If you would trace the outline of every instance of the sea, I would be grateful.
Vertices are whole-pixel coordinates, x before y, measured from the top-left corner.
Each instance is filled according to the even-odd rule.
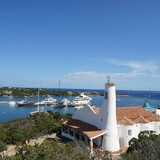
[[[128,107],[143,106],[144,102],[148,102],[149,103],[151,107],[155,108],[160,107],[160,91],[142,91],[124,90],[118,90],[116,91],[117,97],[116,107]],[[11,105],[7,104],[0,104],[0,122],[5,122],[16,119],[28,117],[29,113],[37,110],[37,106],[26,106],[20,107],[16,105]],[[76,108],[72,107],[58,107],[50,106],[44,105],[46,106],[40,106],[40,110],[42,111],[46,110],[50,110],[54,112],[58,112],[64,114],[71,113],[69,114],[74,114]],[[28,100],[37,101],[38,97],[0,97],[0,101],[15,101]],[[103,96],[99,95],[89,95],[92,99],[91,103],[94,106],[101,108],[103,99]],[[66,90],[77,92],[97,92],[101,94],[103,94],[105,90],[100,90],[76,89],[68,89]],[[56,96],[52,98],[56,98],[59,103],[63,98],[67,98],[71,101],[76,97],[74,96],[70,96],[66,97],[62,96],[56,97]],[[39,99],[40,101],[46,99],[44,98],[48,98],[45,96],[40,96]]]

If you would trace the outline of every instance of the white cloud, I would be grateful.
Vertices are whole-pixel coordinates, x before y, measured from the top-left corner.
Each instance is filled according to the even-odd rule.
[[[120,80],[120,81],[125,79],[127,78],[131,78],[140,76],[144,76],[145,74],[142,72],[135,71],[124,73],[123,72],[117,73],[100,73],[92,71],[84,72],[86,71],[81,71],[73,73],[72,73],[65,75],[65,79],[64,77],[65,81],[71,80],[69,81],[84,81],[82,80],[89,81],[105,81],[107,80],[107,76],[110,75],[111,77],[111,78]]]
[[[132,69],[130,72],[112,72],[100,73],[93,71],[80,71],[73,73],[66,74],[64,78],[67,82],[68,80],[73,81],[84,81],[82,80],[89,81],[104,81],[106,80],[108,75],[112,76],[111,77],[111,79],[115,79],[118,81],[126,80],[127,78],[142,77],[147,76],[149,73],[149,76],[159,77],[160,75],[158,74],[156,74],[156,69],[157,71],[158,67],[154,61],[139,62],[135,61],[127,61],[109,60],[102,60],[102,61],[108,62],[114,65],[119,65],[129,67]]]
[[[105,72],[87,71],[78,71],[73,73],[69,73],[60,78],[61,81],[65,88],[66,87],[71,86],[72,88],[75,84],[76,88],[78,86],[82,86],[82,89],[86,84],[87,88],[90,84],[90,86],[94,85],[95,86],[102,83],[103,82],[107,81],[107,76],[110,75],[111,77],[111,81],[127,81],[128,78],[137,78],[152,77],[156,77],[156,78],[160,77],[160,74],[156,73],[158,67],[154,61],[143,62],[125,61],[125,62],[114,60],[105,60],[105,62],[108,62],[112,64],[113,65],[120,65],[125,67],[129,67],[131,70],[127,72],[128,71],[123,70],[123,72]],[[57,79],[47,79],[43,82],[57,86],[59,80]]]
[[[154,61],[136,62],[138,61],[122,61],[110,59],[111,60],[102,60],[108,62],[109,62],[115,65],[117,65],[126,66],[131,68],[135,70],[144,71],[154,72],[159,68]]]
[[[102,78],[107,77],[107,74],[105,73],[98,73],[94,71],[79,71],[74,73],[70,73],[66,75],[65,76],[66,81],[67,79],[78,80],[92,80],[90,79],[94,80],[97,80],[97,78]]]

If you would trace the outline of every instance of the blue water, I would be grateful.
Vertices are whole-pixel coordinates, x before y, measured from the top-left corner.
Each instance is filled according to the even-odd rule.
[[[118,89],[117,94],[126,94],[129,96],[117,96],[117,100],[118,98],[119,102],[117,102],[117,107],[122,107],[141,106],[143,105],[145,100],[147,100],[151,107],[155,107],[160,106],[160,92],[158,91],[135,91],[119,90]],[[18,107],[17,105],[13,106],[6,104],[0,104],[0,122],[5,122],[10,120],[14,120],[14,119],[26,117],[28,116],[30,112],[35,111],[38,109],[34,106],[28,107]],[[58,108],[50,106],[44,106],[39,108],[42,110],[50,110],[54,112],[59,112],[63,114],[68,113],[74,114],[74,108],[72,107]],[[33,100],[37,101],[37,97],[0,97],[0,101],[19,101],[23,99],[24,100]],[[92,101],[92,105],[97,106],[95,107],[101,108],[103,99],[103,96],[89,96],[93,98]],[[97,92],[102,93],[105,91],[103,90],[71,90],[70,88],[70,91],[85,92]],[[53,97],[56,99],[59,101],[60,101],[64,98],[66,98],[72,101],[75,97],[74,96],[66,97],[60,96],[62,97]],[[46,98],[45,96],[39,98],[42,100]]]

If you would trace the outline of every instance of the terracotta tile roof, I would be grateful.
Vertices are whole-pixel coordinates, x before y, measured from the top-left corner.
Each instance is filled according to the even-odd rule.
[[[123,124],[130,125],[128,124],[132,125],[136,123],[148,123],[154,121],[160,121],[160,115],[156,115],[150,111],[144,109],[144,108],[140,106],[138,107],[126,107],[116,108],[117,124]],[[100,110],[100,108],[93,107],[93,110],[98,114]],[[127,117],[127,119],[124,119],[124,117]],[[128,120],[130,119],[131,121]]]
[[[135,123],[148,123],[154,121],[160,121],[160,116],[158,115],[156,115],[150,111],[145,110],[143,107],[125,107],[121,108],[117,108],[116,112],[117,111],[116,115],[117,113],[117,123],[119,124],[120,122],[125,116],[131,120]]]
[[[134,125],[136,123],[134,122],[130,119],[128,117],[124,117],[124,118],[119,120],[118,124],[125,125]]]
[[[141,116],[139,116],[135,119],[134,120],[135,123],[149,123],[150,121],[140,115]]]
[[[124,107],[122,108],[118,108],[116,109],[117,113],[116,112],[117,116],[117,123],[120,124],[121,124],[121,120],[123,120],[123,117],[126,117],[133,121],[135,123],[148,123],[154,121],[160,121],[160,116],[158,115],[156,115],[150,111],[145,110],[143,107]]]
[[[67,121],[63,123],[63,124],[72,128],[74,128],[79,131],[86,135],[87,137],[91,139],[92,138],[98,135],[106,132],[106,131],[98,129],[97,127],[82,121],[75,119],[71,119]]]
[[[131,119],[133,119],[138,118],[136,117],[141,115],[143,117],[147,117],[153,114],[149,111],[148,111],[141,107],[120,107],[122,108],[118,108],[116,109],[117,113],[117,117],[122,117],[126,116]]]
[[[160,121],[160,116],[158,115],[152,114],[151,116],[147,117],[146,118],[150,121]]]

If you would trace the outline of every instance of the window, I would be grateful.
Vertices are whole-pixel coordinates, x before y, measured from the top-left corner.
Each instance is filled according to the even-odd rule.
[[[67,126],[63,126],[63,132],[68,133],[68,127]]]
[[[132,130],[128,130],[128,135],[131,136],[132,134]]]

